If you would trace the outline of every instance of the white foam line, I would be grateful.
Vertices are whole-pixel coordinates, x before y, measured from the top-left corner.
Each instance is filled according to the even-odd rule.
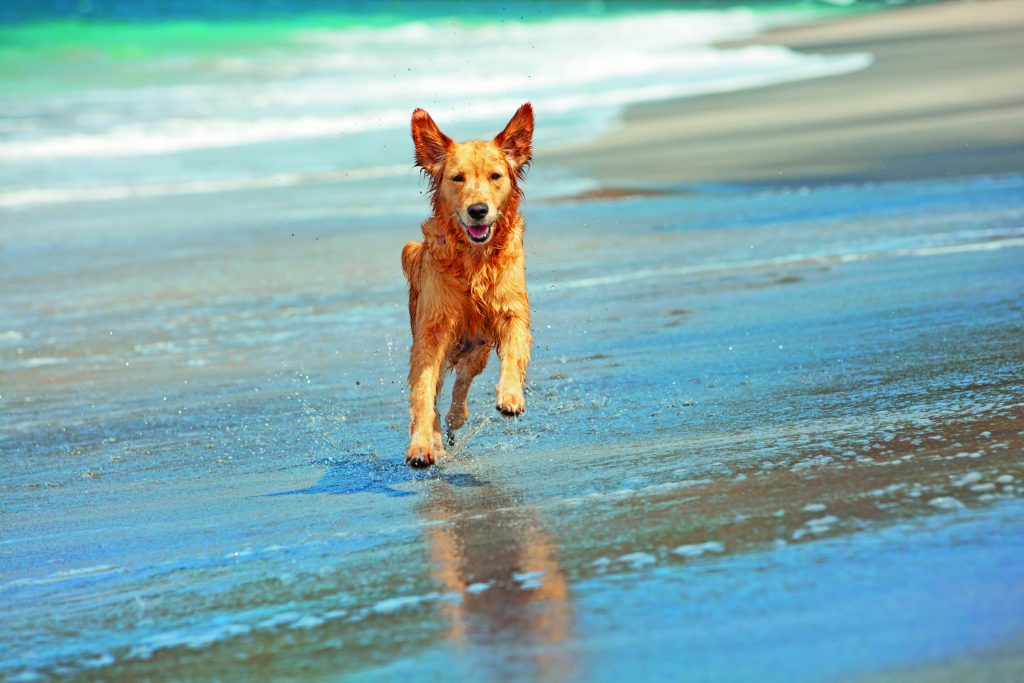
[[[1000,240],[940,246],[902,249],[876,255],[870,254],[846,255],[841,258],[841,262],[867,260],[874,258],[909,256],[931,256],[964,252],[989,251],[1024,246],[1024,238],[1009,238]]]
[[[36,205],[118,200],[150,197],[214,193],[247,190],[269,189],[304,184],[323,184],[398,176],[411,172],[412,166],[408,164],[392,165],[316,173],[284,173],[259,177],[151,184],[58,188],[33,188],[4,193],[0,193],[0,208],[18,209]]]
[[[22,140],[0,144],[0,161],[8,162],[78,158],[129,157],[155,155],[265,143],[278,141],[329,137],[375,130],[383,126],[400,127],[409,116],[405,111],[389,110],[372,117],[364,116],[264,118],[254,120],[214,118],[197,119],[171,118],[149,123],[126,124],[100,134],[75,133],[68,135],[56,135],[39,140]]]
[[[97,566],[73,569],[58,572],[42,577],[17,579],[1,586],[2,589],[24,586],[36,586],[53,584],[85,577],[95,576],[120,571],[120,567],[109,565],[99,565]]]
[[[635,271],[550,283],[542,287],[547,291],[554,291],[602,286],[640,280],[772,267],[856,262],[887,258],[908,257],[924,257],[966,252],[990,251],[1024,246],[1024,237],[1007,237],[1024,233],[1024,227],[1003,231],[1004,238],[997,236],[982,241],[936,246],[879,250],[845,254],[808,255],[798,254],[768,259],[757,259],[732,263],[705,264],[656,269],[641,269]],[[979,231],[976,237],[988,236],[991,231]]]

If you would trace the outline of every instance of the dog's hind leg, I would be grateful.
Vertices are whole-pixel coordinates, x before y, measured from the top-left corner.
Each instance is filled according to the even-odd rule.
[[[465,354],[458,362],[456,366],[456,380],[453,388],[451,405],[446,417],[447,436],[449,445],[454,444],[454,432],[464,425],[469,416],[467,397],[473,379],[483,371],[486,367],[491,349],[489,345],[482,345]]]
[[[446,361],[439,374],[435,393],[434,408],[433,442],[437,457],[445,455],[444,446],[444,440],[441,429],[441,422],[437,402],[443,388],[445,377],[450,370],[450,366]]]

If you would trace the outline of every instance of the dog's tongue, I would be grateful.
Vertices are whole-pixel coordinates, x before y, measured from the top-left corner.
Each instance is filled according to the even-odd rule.
[[[487,230],[487,226],[483,225],[468,225],[468,231],[472,237],[477,238],[481,238],[486,234]]]

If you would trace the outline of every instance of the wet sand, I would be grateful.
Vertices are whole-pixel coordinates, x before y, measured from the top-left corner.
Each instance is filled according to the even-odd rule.
[[[627,673],[665,679],[685,665],[696,680],[830,680],[963,656],[996,645],[1021,631],[1022,380],[1021,177],[765,193],[730,192],[531,207],[530,270],[537,340],[525,418],[508,422],[492,413],[493,365],[471,394],[473,417],[451,458],[424,475],[404,468],[406,320],[394,249],[404,235],[381,224],[339,225],[331,220],[214,227],[197,218],[189,232],[159,230],[181,207],[143,203],[80,207],[77,220],[136,223],[139,211],[152,217],[153,235],[99,238],[75,230],[60,242],[7,244],[3,271],[17,284],[4,337],[3,595],[11,617],[0,626],[5,676],[34,672],[49,678],[245,678],[268,675],[385,680],[396,676],[616,681]]]
[[[591,144],[569,147],[549,154],[549,161],[569,164],[610,183],[673,184],[744,183],[782,185],[898,180],[1024,171],[1024,93],[1019,85],[1024,75],[1024,5],[1013,0],[993,0],[984,2],[953,2],[851,18],[833,23],[777,31],[732,47],[777,43],[800,51],[819,54],[869,53],[875,58],[870,68],[850,74],[698,98],[635,106],[628,111],[622,128]]]
[[[622,195],[632,176],[608,180],[611,193],[574,202],[527,203],[529,273],[536,343],[524,418],[504,421],[493,411],[494,361],[470,393],[471,418],[449,458],[425,474],[404,467],[408,330],[398,253],[423,214],[341,219],[322,185],[187,197],[143,198],[8,212],[0,255],[3,479],[0,483],[0,593],[8,616],[0,625],[0,677],[31,679],[586,680],[799,681],[941,679],[956,674],[1020,677],[1021,660],[1005,653],[1024,633],[1022,517],[1024,426],[1024,175],[935,177],[921,180],[786,188],[715,186],[684,193]],[[541,158],[530,179],[536,185],[547,171]],[[690,183],[651,172],[651,181]],[[626,164],[645,165],[641,148]]]

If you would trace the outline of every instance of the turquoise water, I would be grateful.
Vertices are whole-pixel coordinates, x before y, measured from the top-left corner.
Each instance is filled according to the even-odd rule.
[[[595,137],[615,125],[624,107],[635,102],[696,95],[850,72],[870,65],[870,54],[806,55],[778,47],[717,48],[716,42],[756,35],[767,28],[852,9],[802,2],[758,5],[584,4],[479,6],[468,14],[449,3],[364,5],[311,5],[300,13],[283,4],[260,5],[185,3],[171,16],[128,3],[95,3],[87,17],[54,11],[44,17],[26,3],[19,20],[0,29],[0,209],[116,199],[131,196],[187,195],[310,184],[335,188],[338,202],[348,213],[365,214],[403,203],[403,195],[392,193],[396,177],[412,175],[407,130],[410,111],[425,106],[456,139],[492,136],[523,101],[532,100],[538,115],[537,150]],[[582,189],[584,181],[557,176],[543,184],[553,195]]]

